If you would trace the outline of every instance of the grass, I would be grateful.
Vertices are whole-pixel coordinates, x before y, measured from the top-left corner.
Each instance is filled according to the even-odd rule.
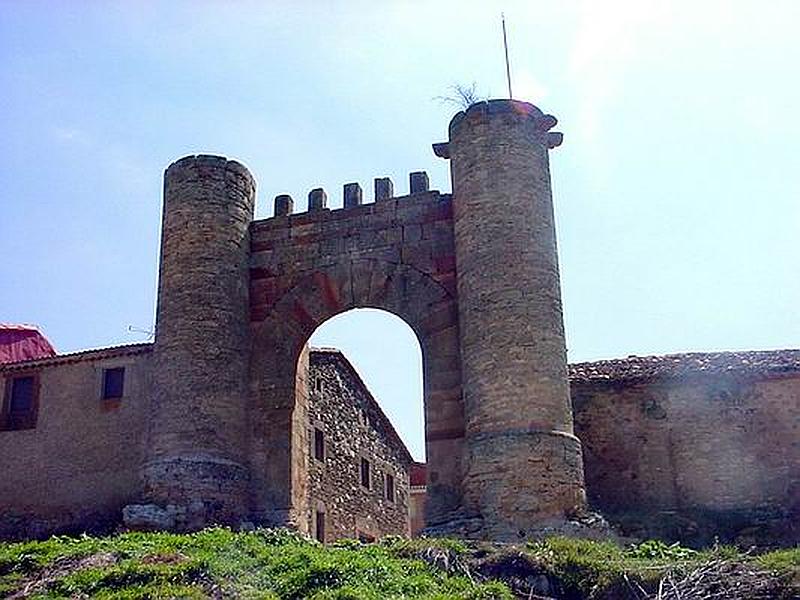
[[[419,559],[395,556],[388,545],[364,546],[348,543],[326,547],[287,531],[234,532],[223,528],[210,528],[194,534],[128,533],[106,538],[82,537],[78,538],[54,537],[44,541],[0,545],[0,595],[16,591],[27,585],[33,598],[91,597],[120,599],[137,598],[202,598],[217,595],[234,598],[291,599],[341,599],[426,598],[502,599],[511,597],[505,585],[494,583],[474,583],[466,576],[450,575]]]
[[[396,598],[435,599],[509,599],[526,595],[534,578],[545,579],[551,595],[560,598],[636,598],[632,590],[653,590],[664,573],[681,573],[713,560],[743,561],[757,569],[781,573],[787,580],[800,578],[800,549],[777,551],[757,556],[744,555],[729,547],[699,552],[651,540],[625,549],[613,543],[557,538],[515,546],[445,540],[388,538],[377,544],[363,545],[350,539],[327,547],[288,531],[261,530],[237,533],[225,528],[211,528],[192,534],[148,533],[126,533],[108,537],[53,537],[44,541],[0,544],[0,598],[26,590],[26,598],[54,598],[87,597],[116,599],[229,597],[234,598],[343,600]]]

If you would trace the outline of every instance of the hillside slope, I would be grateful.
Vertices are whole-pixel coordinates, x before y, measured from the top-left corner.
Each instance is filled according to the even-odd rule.
[[[651,541],[625,549],[606,543],[555,538],[520,546],[462,542],[455,540],[406,540],[393,537],[368,547],[349,540],[326,547],[285,530],[232,531],[224,528],[211,528],[192,534],[126,533],[108,537],[54,537],[44,541],[0,544],[0,596],[8,598],[163,598],[364,599],[402,598],[427,599],[493,599],[532,598],[632,600],[690,598],[792,599],[799,597],[800,549],[778,551],[758,556],[743,555],[729,547],[699,552]]]

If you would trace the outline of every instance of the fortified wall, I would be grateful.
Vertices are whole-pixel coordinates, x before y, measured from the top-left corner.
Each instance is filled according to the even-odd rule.
[[[796,504],[798,449],[797,429],[785,429],[782,418],[798,420],[798,394],[793,382],[740,382],[741,407],[710,403],[718,384],[660,386],[658,377],[647,383],[591,376],[574,381],[570,400],[548,154],[563,141],[554,117],[525,102],[499,100],[475,104],[451,120],[447,141],[432,146],[436,155],[450,161],[452,195],[430,190],[424,172],[411,173],[408,195],[396,196],[388,178],[376,179],[373,203],[365,203],[358,183],[345,184],[342,208],[330,209],[323,189],[310,192],[307,212],[294,214],[291,196],[277,196],[273,218],[253,221],[256,180],[241,163],[216,156],[190,156],[171,164],[165,175],[155,344],[14,364],[1,368],[6,382],[2,422],[17,424],[21,406],[32,427],[0,432],[0,460],[7,475],[0,484],[6,519],[44,519],[44,529],[82,521],[88,511],[112,520],[122,512],[129,525],[192,529],[211,523],[250,522],[308,530],[315,507],[309,487],[311,407],[304,359],[309,336],[327,319],[355,307],[381,308],[399,316],[414,330],[422,348],[427,479],[426,530],[503,541],[579,525],[570,520],[586,508],[586,479],[591,500],[598,508],[625,515],[635,501],[658,512],[684,506],[766,506],[790,512]],[[116,361],[128,361],[133,378],[129,396],[108,403],[97,392],[100,380]],[[760,432],[783,442],[776,456],[762,450]],[[16,398],[17,380],[27,371],[30,376]],[[576,426],[588,449],[585,462]]]
[[[644,538],[659,537],[699,545],[711,544],[715,539],[742,544],[794,544],[800,538],[800,350],[706,353],[621,359],[569,365],[576,433],[584,446],[587,493],[590,507],[604,514],[621,533]],[[0,431],[0,537],[10,538],[116,527],[124,507],[142,497],[141,464],[145,451],[153,345],[141,344],[0,365],[3,389],[17,377],[34,376],[38,382],[37,409],[29,428]],[[310,361],[309,395],[308,533],[318,536],[319,510],[325,511],[326,539],[403,531],[406,509],[414,532],[424,529],[424,470],[411,466],[408,507],[402,502],[406,456],[398,441],[393,442],[379,408],[334,353],[325,353],[317,365]],[[368,491],[360,486],[356,458],[365,455],[381,473],[396,472],[397,502],[387,503],[377,482]],[[103,399],[103,372],[125,368],[124,393],[117,399]],[[359,402],[371,409],[374,426],[367,428],[354,411]],[[316,459],[314,432],[318,428],[325,432],[324,461]],[[317,391],[315,370],[329,384]]]
[[[529,103],[499,100],[474,105],[451,120],[448,141],[434,145],[436,154],[451,161],[452,196],[429,190],[424,173],[411,174],[409,195],[395,198],[390,180],[375,180],[375,202],[364,205],[358,184],[344,186],[344,208],[328,210],[323,189],[310,192],[308,213],[292,214],[292,198],[278,195],[273,218],[254,222],[255,180],[241,164],[220,157],[194,156],[179,160],[166,170],[156,338],[153,354],[153,411],[143,469],[144,503],[190,511],[190,522],[236,521],[246,515],[262,523],[303,527],[308,509],[307,402],[297,362],[312,332],[328,318],[355,307],[382,308],[402,318],[416,333],[422,348],[426,445],[429,479],[426,524],[435,531],[499,539],[529,535],[548,523],[559,523],[585,504],[580,444],[572,429],[549,170],[548,151],[560,143],[561,135],[550,131],[557,121]]]
[[[680,540],[698,545],[711,545],[715,538],[748,546],[754,544],[792,544],[800,541],[800,350],[699,353],[652,357],[639,357],[570,365],[570,373],[576,432],[583,444],[589,505],[603,514],[623,532],[638,537]]]

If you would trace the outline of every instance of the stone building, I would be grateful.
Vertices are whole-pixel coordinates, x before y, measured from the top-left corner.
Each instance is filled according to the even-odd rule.
[[[583,445],[588,504],[608,519],[622,534],[638,537],[677,540],[699,546],[712,544],[715,539],[742,544],[792,544],[800,541],[800,350],[696,353],[626,358],[568,365],[576,433]],[[414,470],[412,466],[412,495],[419,504],[424,499],[424,487],[414,487]],[[412,515],[412,535],[422,530]]]
[[[431,190],[425,172],[410,173],[407,195],[397,195],[389,178],[374,179],[374,202],[365,203],[359,183],[345,183],[341,208],[331,209],[324,189],[310,191],[307,212],[295,213],[290,195],[276,196],[273,217],[254,221],[255,179],[241,163],[218,156],[188,156],[168,166],[165,175],[155,342],[7,364],[0,369],[6,387],[0,437],[0,517],[9,531],[35,525],[42,531],[83,523],[125,521],[129,526],[193,529],[205,524],[250,522],[314,532],[318,525],[369,536],[398,524],[402,503],[389,508],[377,494],[368,498],[392,513],[387,521],[348,522],[339,506],[319,498],[337,472],[321,472],[313,454],[317,423],[334,418],[318,408],[339,401],[309,390],[309,360],[339,360],[305,351],[311,334],[328,319],[353,308],[381,308],[403,319],[414,331],[422,348],[426,458],[426,531],[508,541],[563,529],[579,533],[588,495],[600,508],[627,513],[625,486],[653,510],[718,505],[726,511],[765,506],[789,514],[796,508],[798,449],[797,431],[784,425],[798,420],[798,395],[792,366],[777,380],[728,382],[737,367],[719,373],[730,390],[700,377],[694,387],[655,368],[648,384],[630,376],[637,361],[592,369],[569,386],[548,153],[563,142],[554,117],[527,103],[507,99],[476,103],[450,120],[447,142],[433,144],[435,155],[450,161],[452,194]],[[383,427],[385,448],[376,455],[381,474],[400,473],[401,453],[392,443],[391,427]],[[765,436],[783,445],[778,453],[764,453]],[[647,495],[656,488],[667,494],[657,499]],[[736,472],[758,472],[735,482]]]
[[[4,475],[0,485],[0,538],[37,536],[56,531],[104,530],[119,523],[123,507],[140,494],[139,463],[144,452],[147,406],[146,390],[152,350],[150,343],[0,363],[5,392],[0,417],[0,470]],[[323,542],[346,537],[372,540],[388,534],[408,535],[409,468],[413,460],[401,439],[347,358],[337,350],[314,349],[303,354],[308,364],[303,376],[308,386],[309,463],[307,473],[310,510],[303,528]],[[174,515],[160,514],[164,527],[174,527]]]
[[[409,536],[409,469],[414,459],[352,365],[340,351],[333,349],[311,349],[309,363],[309,438],[311,442],[309,466],[309,524],[314,537],[322,541],[348,537],[370,542],[388,534]]]

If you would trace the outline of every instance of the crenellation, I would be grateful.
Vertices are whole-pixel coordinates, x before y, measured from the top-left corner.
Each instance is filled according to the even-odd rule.
[[[409,194],[411,195],[429,192],[429,180],[427,172],[423,171],[409,173]]]
[[[394,197],[394,191],[392,179],[386,177],[374,179],[374,198],[376,202],[378,201],[390,199]]]
[[[350,208],[362,205],[363,195],[362,189],[359,183],[355,182],[345,184],[343,190],[343,204],[344,208]]]
[[[285,216],[293,214],[293,208],[294,204],[291,196],[287,194],[276,195],[274,202],[274,216]]]
[[[323,188],[315,188],[308,193],[308,211],[311,212],[327,209],[327,195]]]

